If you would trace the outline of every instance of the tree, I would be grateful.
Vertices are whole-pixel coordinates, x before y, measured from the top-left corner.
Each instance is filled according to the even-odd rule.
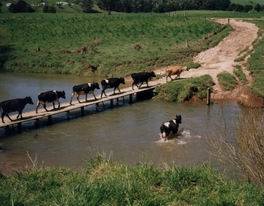
[[[111,11],[113,11],[115,7],[115,6],[118,1],[114,0],[98,0],[98,6],[102,9],[107,10],[109,15],[111,15]]]
[[[16,3],[12,3],[9,7],[9,11],[13,13],[26,12],[34,12],[34,10],[31,6],[31,5],[26,2],[22,0],[20,0]]]
[[[262,11],[262,8],[260,4],[256,4],[254,8],[254,10],[258,12]]]
[[[244,11],[247,12],[251,11],[252,9],[253,11],[253,6],[251,5],[245,5],[244,7]]]
[[[84,12],[88,13],[93,12],[93,8],[94,2],[93,0],[83,0],[81,1],[81,5],[83,12]]]

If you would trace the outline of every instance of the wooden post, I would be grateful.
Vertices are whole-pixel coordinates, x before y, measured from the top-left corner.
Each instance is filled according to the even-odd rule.
[[[39,127],[39,119],[36,119],[36,120],[34,125],[36,129]]]
[[[22,123],[21,122],[17,124],[17,127],[18,133],[21,133],[22,129]]]
[[[70,111],[68,111],[66,112],[67,120],[71,119],[70,118]]]
[[[81,107],[81,116],[84,116],[84,107]]]
[[[113,108],[113,99],[111,99],[110,102],[110,107]]]
[[[99,107],[99,103],[96,103],[96,111],[100,111],[98,109]]]
[[[52,116],[50,114],[48,117],[48,125],[52,124]]]
[[[207,105],[210,105],[211,103],[211,90],[209,87],[207,90]]]
[[[230,18],[228,18],[228,25],[230,25]]]
[[[10,131],[10,126],[6,126],[5,129],[5,135],[8,135]]]
[[[129,104],[132,104],[133,102],[133,94],[129,94]]]

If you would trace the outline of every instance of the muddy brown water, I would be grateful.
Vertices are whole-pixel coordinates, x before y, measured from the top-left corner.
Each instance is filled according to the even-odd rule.
[[[15,134],[7,137],[3,135],[3,131],[0,131],[0,171],[7,173],[14,170],[23,168],[30,164],[28,154],[40,164],[47,166],[54,166],[76,168],[80,168],[85,166],[87,160],[100,154],[104,154],[109,158],[125,163],[131,164],[135,164],[139,162],[149,162],[157,165],[170,164],[174,163],[178,165],[194,165],[203,163],[212,162],[212,156],[209,151],[210,147],[206,138],[215,138],[223,132],[227,132],[231,142],[235,132],[235,123],[242,108],[235,103],[215,104],[210,107],[202,104],[182,104],[168,103],[152,100],[148,100],[130,105],[121,106],[98,113],[94,113],[78,118],[74,118],[69,121],[58,121],[58,123],[47,127],[42,127],[37,130],[26,130],[19,134]],[[87,79],[76,77],[67,76],[6,74],[0,74],[0,101],[12,98],[28,96],[33,96],[35,103],[37,94],[50,89],[65,90],[69,99],[72,85],[87,81]],[[175,114],[181,114],[183,118],[181,129],[181,134],[177,140],[173,140],[165,143],[159,142],[159,128],[161,123],[172,118],[174,118]],[[27,107],[27,109],[34,109],[34,107]]]

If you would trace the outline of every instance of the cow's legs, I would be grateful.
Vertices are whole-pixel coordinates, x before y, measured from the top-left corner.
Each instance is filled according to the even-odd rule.
[[[77,99],[79,103],[81,103],[79,97],[80,99],[80,95],[78,94],[77,94]]]
[[[88,99],[87,98],[88,94],[86,92],[85,96],[85,100],[87,103]]]
[[[120,94],[121,92],[121,91],[119,87],[117,87],[117,88],[119,92]]]
[[[22,120],[22,111],[19,111],[17,118],[18,120],[19,116]]]
[[[116,86],[113,91],[113,94],[115,94]]]
[[[138,86],[138,88],[142,88],[141,87],[143,84],[143,82],[139,84],[141,85]]]
[[[105,89],[103,89],[101,93],[101,98],[103,97],[103,93],[107,98],[106,92],[105,94]]]
[[[148,82],[149,81],[146,81],[147,87],[149,87]]]
[[[55,102],[52,102],[53,106],[54,111],[55,109]]]
[[[38,110],[41,104],[39,101],[36,108],[36,113],[38,113]]]
[[[44,103],[43,106],[46,111],[47,113],[48,111],[46,107],[46,103]]]
[[[58,109],[60,109],[60,103],[59,99],[57,100],[58,104]]]
[[[132,86],[132,90],[134,90],[135,81],[134,83],[133,81]]]
[[[73,91],[70,102],[70,105],[72,105],[72,102],[75,95]]]
[[[10,121],[13,121],[10,117],[8,113],[6,115]]]
[[[95,95],[94,90],[92,93],[94,97],[95,100],[97,100],[96,96]]]
[[[2,122],[2,123],[6,123],[4,121],[4,118],[5,114],[3,112],[1,116]]]

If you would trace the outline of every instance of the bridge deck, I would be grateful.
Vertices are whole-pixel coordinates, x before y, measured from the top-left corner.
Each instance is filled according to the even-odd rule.
[[[150,83],[150,87],[139,89],[133,90],[130,88],[132,87],[128,88],[121,89],[121,93],[115,95],[111,95],[110,96],[111,92],[107,93],[108,97],[104,97],[101,99],[95,100],[92,98],[88,98],[88,101],[83,103],[79,103],[75,100],[71,106],[69,102],[63,103],[61,104],[61,108],[59,109],[52,110],[48,112],[41,108],[38,114],[37,115],[35,111],[31,111],[23,113],[23,119],[15,120],[17,116],[16,114],[14,115],[10,115],[10,117],[16,121],[11,121],[6,117],[5,118],[5,123],[2,123],[1,119],[0,121],[0,128],[4,128],[15,125],[21,125],[21,124],[43,119],[46,118],[54,116],[60,114],[69,112],[75,110],[84,108],[90,106],[113,100],[118,98],[122,98],[127,96],[132,95],[146,91],[151,90],[160,85],[160,82],[156,81],[154,81]]]

